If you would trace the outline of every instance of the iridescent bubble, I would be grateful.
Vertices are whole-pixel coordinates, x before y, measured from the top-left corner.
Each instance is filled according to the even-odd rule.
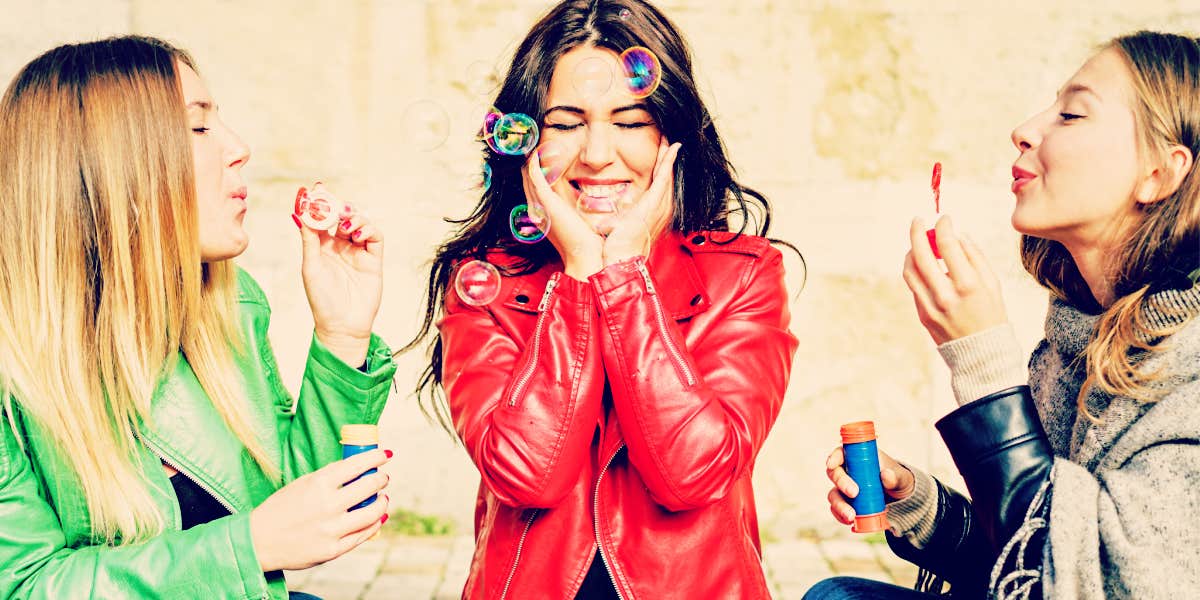
[[[645,98],[651,95],[657,88],[661,82],[662,73],[661,64],[657,57],[651,51],[644,47],[636,46],[625,50],[620,56],[621,63],[624,70],[627,86],[632,95],[636,98]]]
[[[631,11],[627,8],[623,8],[618,13],[619,17],[623,20],[627,20],[631,15]]]
[[[510,214],[510,230],[514,238],[519,242],[529,244],[538,242],[545,238],[550,226],[549,216],[539,209],[535,209],[532,215],[528,205],[521,204],[514,207]]]
[[[480,172],[478,173],[477,178],[473,187],[481,193],[486,193],[490,188],[492,180],[492,168],[488,162],[484,161],[481,166]]]
[[[588,220],[595,228],[597,232],[606,235],[610,232],[617,219],[630,203],[629,197],[631,193],[628,183],[596,185],[580,182],[579,187],[580,194],[577,199],[577,210],[585,215],[589,215]]]
[[[501,117],[495,126],[493,137],[495,141],[496,148],[499,152],[510,155],[525,155],[536,147],[539,137],[539,131],[536,123],[530,116],[520,113],[508,113]]]
[[[501,280],[499,272],[494,266],[484,261],[474,260],[462,265],[458,270],[455,281],[455,290],[464,303],[474,306],[482,306],[492,302],[499,296],[501,285]]]
[[[598,57],[591,57],[579,62],[574,69],[572,79],[575,89],[585,98],[591,98],[605,94],[610,90],[613,82],[615,69],[610,60]]]
[[[503,113],[494,107],[490,107],[483,115],[482,123],[476,139],[485,141],[492,150],[498,153],[501,153],[494,138],[495,129],[496,125],[504,115]]]
[[[441,146],[448,138],[450,126],[448,112],[439,104],[431,100],[420,100],[407,106],[403,112],[400,119],[402,136],[405,145],[421,151],[431,151]]]
[[[572,152],[570,146],[564,142],[558,141],[553,141],[543,144],[537,151],[538,157],[542,172],[546,179],[548,184],[553,185],[574,162],[578,154],[577,150]]]

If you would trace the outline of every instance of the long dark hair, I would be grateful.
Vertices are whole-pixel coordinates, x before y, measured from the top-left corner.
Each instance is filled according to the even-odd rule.
[[[563,0],[533,26],[517,50],[493,106],[505,113],[525,113],[542,123],[552,75],[560,57],[578,46],[589,45],[618,52],[637,45],[648,49],[661,60],[662,81],[654,93],[642,101],[663,135],[670,141],[683,143],[674,166],[674,203],[672,228],[678,231],[729,230],[729,217],[736,215],[737,232],[766,236],[770,225],[771,209],[765,196],[738,183],[710,114],[701,99],[694,79],[691,53],[678,29],[662,12],[644,0]],[[493,169],[492,182],[469,217],[446,220],[460,226],[450,239],[438,247],[431,267],[425,297],[426,310],[419,333],[401,352],[410,351],[430,335],[455,265],[464,260],[483,259],[489,250],[499,248],[515,260],[503,270],[508,276],[533,272],[559,257],[550,243],[526,245],[511,239],[508,221],[512,207],[526,202],[521,173],[526,157],[502,155],[483,145],[484,156]],[[428,363],[415,389],[422,411],[429,417],[431,407],[441,425],[452,430],[446,405],[436,398],[442,375],[441,338],[434,333]],[[427,394],[430,405],[420,401]]]

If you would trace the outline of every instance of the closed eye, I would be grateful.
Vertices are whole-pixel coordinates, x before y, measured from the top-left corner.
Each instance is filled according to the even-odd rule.
[[[563,131],[571,131],[579,128],[584,125],[581,123],[574,124],[552,124],[546,125],[546,129],[551,129]]]
[[[1060,113],[1060,117],[1065,121],[1070,121],[1085,118],[1083,115],[1079,115],[1070,113],[1062,112],[1064,113]]]
[[[613,123],[616,127],[624,129],[635,129],[653,126],[655,124],[652,122],[635,122],[631,123]]]

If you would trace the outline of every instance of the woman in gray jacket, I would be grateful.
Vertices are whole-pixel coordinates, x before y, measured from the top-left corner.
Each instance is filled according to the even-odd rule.
[[[921,319],[950,368],[959,408],[936,424],[971,494],[969,501],[926,474],[881,454],[883,483],[889,497],[890,545],[894,552],[924,568],[916,591],[864,580],[837,578],[819,583],[805,598],[923,598],[949,580],[953,597],[1166,598],[1200,589],[1200,318],[1200,178],[1193,164],[1200,150],[1200,39],[1143,31],[1112,40],[1063,86],[1052,106],[1015,129],[1011,137],[1020,154],[1013,167],[1014,227],[1022,233],[1022,258],[1027,270],[1052,293],[1044,336],[1025,369],[994,278],[977,246],[955,234],[947,217],[937,223],[937,243],[948,271],[940,268],[917,220],[903,271]],[[828,460],[831,510],[844,523],[855,516],[846,499],[858,493],[836,450]]]

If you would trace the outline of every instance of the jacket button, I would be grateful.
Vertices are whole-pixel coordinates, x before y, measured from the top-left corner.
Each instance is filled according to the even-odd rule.
[[[524,304],[529,303],[530,297],[524,294],[520,294],[515,297],[516,302],[521,303],[519,304]]]
[[[701,302],[702,298],[702,297],[699,293],[691,298],[690,303],[692,306],[696,306]]]
[[[705,243],[706,239],[703,235],[698,234],[693,237],[690,241],[695,245],[701,245]]]

